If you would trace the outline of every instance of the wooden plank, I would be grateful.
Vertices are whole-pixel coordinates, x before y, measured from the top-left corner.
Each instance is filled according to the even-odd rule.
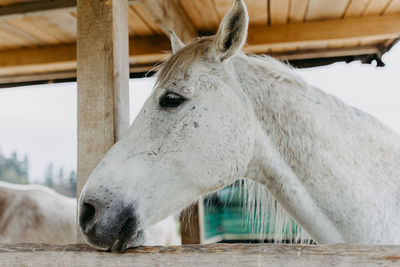
[[[0,244],[0,261],[2,266],[113,266],[223,266],[295,266],[299,267],[320,266],[400,266],[400,246],[333,245],[325,246],[301,245],[269,244],[225,244],[191,245],[164,247],[141,247],[120,253],[101,252],[82,244],[61,246],[54,246],[43,244]]]
[[[305,21],[305,18],[309,1],[310,0],[291,0],[290,4],[289,13],[289,19],[288,17],[289,22],[293,23],[301,22]]]
[[[219,22],[222,18],[218,11],[221,6],[221,2],[219,1],[216,2],[212,0],[199,1],[185,0],[181,0],[180,2],[184,10],[190,19],[193,23],[196,29],[203,31],[214,32],[218,29]]]
[[[265,53],[269,51],[278,51],[278,49],[284,49],[287,51],[297,50],[298,46],[304,49],[317,49],[322,46],[326,46],[330,43],[337,43],[341,42],[350,43],[356,43],[363,40],[373,40],[394,39],[399,38],[400,32],[400,15],[389,16],[356,18],[318,22],[312,22],[284,25],[279,25],[267,27],[263,26],[250,26],[249,31],[247,45],[244,49],[245,52],[252,53]],[[48,46],[43,47],[24,49],[18,49],[10,51],[0,51],[0,76],[7,76],[28,74],[37,73],[51,72],[52,68],[63,69],[61,67],[74,68],[76,59],[75,44]],[[168,53],[163,53],[171,48],[167,37],[159,36],[158,37],[134,38],[130,40],[130,63],[150,66],[168,57]]]
[[[129,34],[132,35],[151,35],[153,34],[152,30],[148,27],[138,15],[136,11],[133,7],[134,6],[129,6],[128,9],[128,18]]]
[[[158,35],[163,33],[161,29],[160,28],[150,15],[145,7],[139,2],[135,3],[137,4],[131,5],[130,6],[130,7],[142,21],[149,29],[152,33]]]
[[[248,45],[244,50],[252,53],[260,53],[269,49],[298,46],[311,46],[328,45],[330,41],[358,41],[380,39],[388,39],[400,37],[400,15],[395,15],[391,16],[369,17],[313,22],[309,22],[297,24],[279,25],[268,27],[262,27],[254,26],[249,28],[247,40]]]
[[[25,46],[28,40],[31,41],[33,40],[26,38],[24,38],[24,35],[22,36],[14,31],[9,25],[4,23],[0,23],[0,49],[9,49],[15,47],[21,47]],[[36,45],[38,43],[37,39],[36,41]]]
[[[320,0],[310,0],[307,14],[306,19],[308,21],[322,20],[333,19],[337,19],[341,18],[345,11],[348,4],[349,0],[322,1]]]
[[[77,5],[78,22],[77,55],[78,110],[78,147],[77,192],[77,198],[92,171],[105,154],[129,126],[129,93],[128,82],[129,78],[128,47],[128,35],[127,0],[109,1],[87,0],[78,0]]]
[[[201,244],[205,241],[204,224],[204,207],[203,198],[202,198],[196,202],[196,203],[182,211],[180,215],[180,226],[181,230],[182,244]]]
[[[69,43],[75,40],[76,36],[71,28],[68,29],[66,24],[68,31],[64,31],[59,25],[59,24],[43,16],[34,16],[36,17],[13,18],[15,19],[5,20],[4,22],[21,31],[47,44]],[[64,16],[60,16],[60,22],[62,22]],[[76,27],[76,24],[73,24],[72,27]],[[69,17],[64,17],[65,20]],[[70,19],[73,20],[72,16]]]
[[[218,22],[222,20],[222,19],[228,11],[232,6],[233,5],[233,1],[225,0],[211,0],[212,3],[215,8],[218,18]],[[219,22],[216,26],[218,27]],[[246,3],[247,5],[247,2]]]
[[[0,5],[12,5],[20,3],[29,2],[35,2],[40,0],[0,0]]]
[[[349,47],[326,49],[327,48],[321,49],[304,50],[296,51],[288,51],[283,53],[271,52],[271,55],[280,60],[301,60],[319,58],[331,58],[349,56],[367,55],[376,54],[380,54],[381,52],[377,46],[367,46],[359,47],[353,46],[355,47]]]
[[[13,27],[4,21],[0,21],[0,27],[3,31],[7,31],[7,32],[14,37],[11,38],[16,38],[22,41],[21,47],[22,46],[39,45],[43,45],[44,43],[36,38],[30,35],[25,32]],[[7,45],[9,45],[9,39],[0,39],[0,43]],[[14,48],[18,48],[18,46],[10,46]]]
[[[0,84],[5,84],[27,82],[59,79],[72,78],[76,77],[76,66],[75,62],[71,62],[71,65],[66,64],[49,64],[47,68],[45,68],[41,65],[16,66],[13,71],[7,70],[12,73],[9,75],[0,75]],[[360,46],[358,42],[353,47],[333,48],[316,49],[304,50],[288,49],[284,52],[279,52],[275,50],[264,51],[263,53],[268,53],[278,59],[287,61],[298,60],[304,60],[316,58],[337,58],[345,56],[352,56],[376,54],[382,54],[382,51],[376,46],[368,46],[364,47]],[[137,64],[137,63],[130,66],[130,73],[142,73],[153,69],[153,64]],[[154,62],[160,62],[166,59],[167,54],[160,54],[159,57],[154,59]],[[388,47],[395,39],[390,39],[383,44]],[[345,46],[350,45],[346,41]],[[3,70],[2,73],[7,72]]]
[[[343,17],[346,18],[357,17],[361,17],[364,13],[368,5],[371,0],[358,0],[356,1],[350,1],[350,3],[347,8]]]
[[[267,25],[268,21],[268,0],[247,0],[245,1],[247,9],[249,16],[249,25]],[[218,16],[218,20],[213,22],[213,28],[216,29],[218,28],[220,22],[224,16],[233,5],[233,0],[208,0],[213,2],[214,6],[207,7],[209,9],[202,9],[204,14],[210,10],[211,12],[212,7],[217,11]],[[198,1],[201,2],[203,1]]]
[[[384,15],[389,15],[400,14],[400,0],[392,0],[389,5],[387,9],[384,11]]]
[[[386,40],[385,39],[383,40],[368,40],[360,41],[360,46],[376,46],[376,47],[381,44],[384,44]]]
[[[327,47],[330,48],[336,48],[351,47],[355,47],[360,46],[360,41],[356,40],[348,41],[338,40],[340,41],[330,41]]]
[[[249,23],[252,25],[267,25],[268,21],[268,0],[247,0],[245,2],[247,6],[248,10],[249,18]],[[232,6],[232,1],[231,4]]]
[[[27,0],[23,1],[7,0],[1,0],[0,5],[5,5],[0,7],[0,20],[14,18],[19,18],[23,17],[42,16],[59,12],[70,12],[76,10],[76,0]],[[138,0],[128,0],[128,4],[133,4]],[[8,4],[12,3],[12,5]]]
[[[0,51],[0,77],[8,76],[51,72],[55,69],[62,70],[65,68],[69,70],[76,68],[76,46],[74,42],[73,44],[47,46]],[[130,54],[129,59],[131,64],[145,64],[152,65],[165,59],[169,55],[163,51],[169,50],[170,46],[168,38],[164,37],[150,37],[148,38],[139,37],[131,39],[130,43]]]
[[[0,7],[0,20],[2,20],[14,18],[18,18],[30,16],[42,16],[50,13],[59,12],[67,12],[72,11],[76,9],[76,0],[43,0],[41,1],[36,1],[24,2],[7,6]]]
[[[288,21],[289,5],[289,0],[269,0],[269,10],[270,24],[273,25],[277,25],[284,24]]]
[[[49,24],[52,25],[57,25],[57,28],[61,29],[61,32],[66,33],[67,33],[68,37],[64,42],[71,42],[75,40],[76,40],[77,32],[77,24],[76,17],[72,15],[72,12],[58,12],[54,13],[48,14],[46,16],[50,22]],[[50,26],[46,26],[47,29]]]
[[[76,70],[74,69],[69,71],[67,70],[58,72],[58,71],[43,73],[25,75],[11,76],[0,77],[0,88],[7,88],[7,86],[5,85],[16,84],[33,83],[41,81],[53,81],[57,80],[74,79],[76,78]]]
[[[183,9],[178,0],[170,0],[166,1],[162,0],[141,0],[140,4],[141,3],[146,9],[156,23],[159,28],[167,35],[170,33],[168,32],[172,30],[184,41],[188,41],[195,37],[197,34],[196,30]]]
[[[385,10],[387,6],[390,2],[390,0],[371,0],[368,5],[363,15],[366,16],[377,16],[382,14]]]

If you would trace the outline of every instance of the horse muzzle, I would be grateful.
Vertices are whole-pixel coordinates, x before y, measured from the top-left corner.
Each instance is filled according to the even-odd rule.
[[[130,247],[136,247],[142,245],[144,242],[144,233],[139,218],[135,213],[135,209],[133,205],[126,205],[122,202],[114,199],[110,201],[104,198],[100,199],[97,199],[86,193],[80,201],[79,208],[79,227],[84,236],[85,239],[88,244],[98,249],[120,252]]]

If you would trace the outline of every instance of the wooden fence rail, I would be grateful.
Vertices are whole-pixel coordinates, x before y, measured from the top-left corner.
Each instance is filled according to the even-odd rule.
[[[400,266],[400,246],[387,246],[337,245],[322,246],[306,245],[262,244],[225,244],[191,245],[168,247],[143,247],[128,250],[122,253],[101,252],[82,244],[59,246],[44,244],[0,244],[0,266],[124,266],[231,266],[323,266]]]

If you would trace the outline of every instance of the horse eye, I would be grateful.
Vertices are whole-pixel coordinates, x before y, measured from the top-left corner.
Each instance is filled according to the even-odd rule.
[[[159,105],[164,108],[171,107],[177,107],[185,101],[186,99],[180,95],[175,93],[167,92],[166,94],[162,96],[159,102]]]

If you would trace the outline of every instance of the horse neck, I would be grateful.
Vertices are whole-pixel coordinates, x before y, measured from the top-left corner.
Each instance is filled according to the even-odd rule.
[[[255,117],[256,137],[253,156],[245,176],[265,185],[280,203],[309,233],[312,237],[321,242],[341,242],[345,236],[348,241],[361,241],[364,236],[356,225],[364,225],[366,229],[380,223],[379,219],[373,222],[365,213],[374,214],[373,218],[382,218],[380,212],[384,207],[383,199],[390,197],[396,198],[396,190],[400,189],[399,179],[400,139],[398,135],[367,114],[345,104],[336,98],[306,84],[289,68],[270,58],[250,58],[243,55],[237,57],[233,62],[234,70],[243,91],[248,97],[254,110]],[[345,219],[351,216],[355,225],[349,225]],[[376,192],[378,186],[380,191]]]
[[[277,61],[271,58],[251,58],[244,56],[239,56],[234,63],[236,74],[242,89],[249,99],[256,118],[258,129],[256,150],[263,146],[265,150],[274,151],[274,158],[279,158],[295,169],[304,168],[303,164],[298,165],[298,157],[312,152],[313,146],[322,137],[318,131],[318,119],[321,109],[333,109],[341,102],[334,97],[328,95],[319,90],[308,85],[288,67]],[[261,159],[265,156],[266,151],[257,157]],[[301,150],[302,155],[298,155]]]

